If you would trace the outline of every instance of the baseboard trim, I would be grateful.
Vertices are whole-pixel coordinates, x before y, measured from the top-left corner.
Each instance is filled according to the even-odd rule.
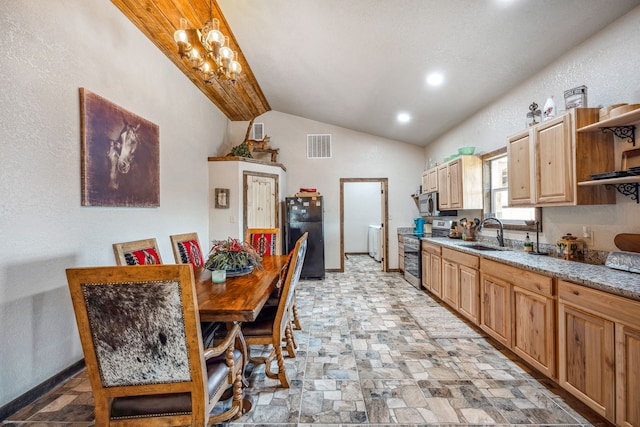
[[[68,379],[82,370],[85,366],[84,358],[82,359],[30,390],[0,408],[0,422],[36,400]]]

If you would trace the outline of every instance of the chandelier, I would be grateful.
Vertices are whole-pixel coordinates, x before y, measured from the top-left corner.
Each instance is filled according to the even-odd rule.
[[[219,29],[219,20],[212,16],[201,29],[191,28],[185,18],[180,18],[180,28],[174,32],[174,39],[178,46],[180,57],[187,60],[191,67],[202,75],[206,83],[212,84],[216,79],[234,84],[243,70],[240,64],[236,59],[237,55],[229,46],[229,37],[224,36]]]

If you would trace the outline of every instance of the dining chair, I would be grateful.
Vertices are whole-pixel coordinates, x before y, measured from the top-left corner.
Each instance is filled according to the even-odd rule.
[[[195,270],[202,268],[205,262],[197,233],[193,232],[194,233],[187,233],[175,235],[170,235],[170,239],[175,261],[178,264],[192,264]]]
[[[281,255],[280,242],[280,228],[248,228],[246,235],[247,236],[246,241],[252,245],[261,256],[270,255]]]
[[[280,247],[280,228],[248,228],[246,241],[250,243],[258,252],[261,256],[270,255],[279,255],[282,253]],[[294,302],[291,308],[293,314],[292,319],[295,329],[301,330],[301,324],[298,317],[297,307],[295,303],[295,295],[294,297]],[[278,295],[279,297],[281,283],[279,283],[278,288],[272,298],[268,301],[267,305],[273,305],[277,303]]]
[[[72,268],[66,270],[67,278],[89,379],[95,403],[95,426],[138,426],[179,425],[202,426],[235,418],[242,414],[243,405],[242,370],[244,356],[241,350],[240,327],[234,324],[222,342],[214,348],[202,348],[197,300],[193,270],[190,265],[155,265],[137,267],[123,266]],[[215,404],[223,398],[228,387],[233,390],[231,406],[220,408],[221,413],[210,414]]]
[[[117,265],[141,265],[162,264],[161,257],[155,237],[147,239],[113,244],[113,248]]]
[[[285,365],[283,350],[283,342],[289,356],[296,357],[291,320],[291,307],[294,301],[295,292],[300,276],[307,247],[307,231],[297,241],[290,261],[287,270],[279,301],[277,306],[264,306],[255,321],[242,323],[242,333],[248,346],[255,345],[271,345],[272,349],[269,355],[263,358],[259,357],[251,358],[252,362],[265,364],[265,373],[269,378],[278,379],[283,387],[288,388],[290,384]],[[278,368],[277,373],[271,370],[272,361],[275,357]]]

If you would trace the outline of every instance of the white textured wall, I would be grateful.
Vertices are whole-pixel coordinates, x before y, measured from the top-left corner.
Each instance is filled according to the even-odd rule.
[[[215,154],[225,135],[228,120],[167,58],[107,0],[67,0],[45,1],[3,0],[0,4],[0,25],[3,29],[0,45],[0,137],[2,166],[0,170],[0,396],[0,407],[83,358],[67,286],[65,268],[77,266],[114,265],[112,243],[156,236],[164,261],[173,262],[169,234],[196,231],[204,241],[208,235],[208,178],[207,157]],[[160,207],[155,209],[80,207],[80,178],[79,87],[83,87],[158,125],[160,132]]]
[[[461,145],[472,145],[477,147],[477,152],[489,152],[506,145],[507,137],[525,128],[525,116],[532,100],[542,107],[548,95],[553,95],[558,109],[564,109],[564,90],[583,85],[588,86],[588,107],[595,107],[624,102],[640,104],[640,6],[636,8],[511,92],[475,115],[428,146],[425,152],[425,165],[429,158],[437,161],[454,152]],[[568,232],[581,237],[583,224],[592,228],[595,235],[594,248],[607,251],[616,250],[613,240],[616,234],[625,232],[640,233],[640,224],[637,219],[640,212],[640,206],[628,197],[617,194],[617,205],[543,208],[543,223],[544,231],[540,241],[554,242]],[[616,140],[617,168],[621,167],[619,152],[633,148],[630,144]],[[508,232],[507,237],[522,239],[522,234]]]
[[[413,218],[418,215],[417,206],[410,196],[418,189],[424,167],[424,148],[353,131],[347,129],[278,112],[270,111],[258,117],[255,121],[265,123],[265,134],[271,137],[270,145],[281,150],[277,161],[287,166],[287,195],[295,194],[302,187],[315,187],[324,196],[325,212],[324,234],[325,240],[325,268],[330,269],[340,268],[340,178],[389,178],[389,268],[397,268],[397,227],[413,226]],[[332,134],[332,159],[306,159],[306,142],[307,134]],[[233,146],[243,140],[248,123],[235,123],[231,129],[231,138]],[[226,154],[225,149],[218,154]]]
[[[283,203],[286,196],[286,172],[281,167],[240,161],[228,161],[209,161],[209,183],[211,203],[209,207],[209,242],[220,240],[232,237],[244,240],[244,215],[243,198],[244,172],[249,171],[262,174],[278,175],[278,199],[279,227],[284,231],[284,223],[282,217]],[[229,189],[229,208],[225,209],[215,208],[214,197],[216,187]],[[284,250],[284,243],[281,248]]]
[[[382,201],[381,188],[381,183],[377,182],[346,182],[344,185],[344,247],[345,253],[368,253],[368,239],[369,225],[381,225],[381,205]]]

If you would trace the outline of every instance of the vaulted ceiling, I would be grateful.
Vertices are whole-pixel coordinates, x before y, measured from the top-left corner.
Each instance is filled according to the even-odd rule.
[[[521,83],[639,4],[640,0],[217,0],[210,11],[210,0],[110,0],[201,89],[231,121],[247,121],[271,109],[375,135],[419,145],[427,144]],[[221,32],[230,36],[233,49],[241,52],[242,77],[235,86],[224,84],[208,85],[179,57],[173,35],[183,16],[195,27],[201,27],[211,14],[221,19]],[[444,80],[441,86],[431,87],[424,80],[433,71],[443,73]],[[399,123],[395,117],[404,111],[412,118],[406,123]],[[541,93],[537,101],[541,104],[549,94]],[[589,67],[587,62],[575,67]]]

